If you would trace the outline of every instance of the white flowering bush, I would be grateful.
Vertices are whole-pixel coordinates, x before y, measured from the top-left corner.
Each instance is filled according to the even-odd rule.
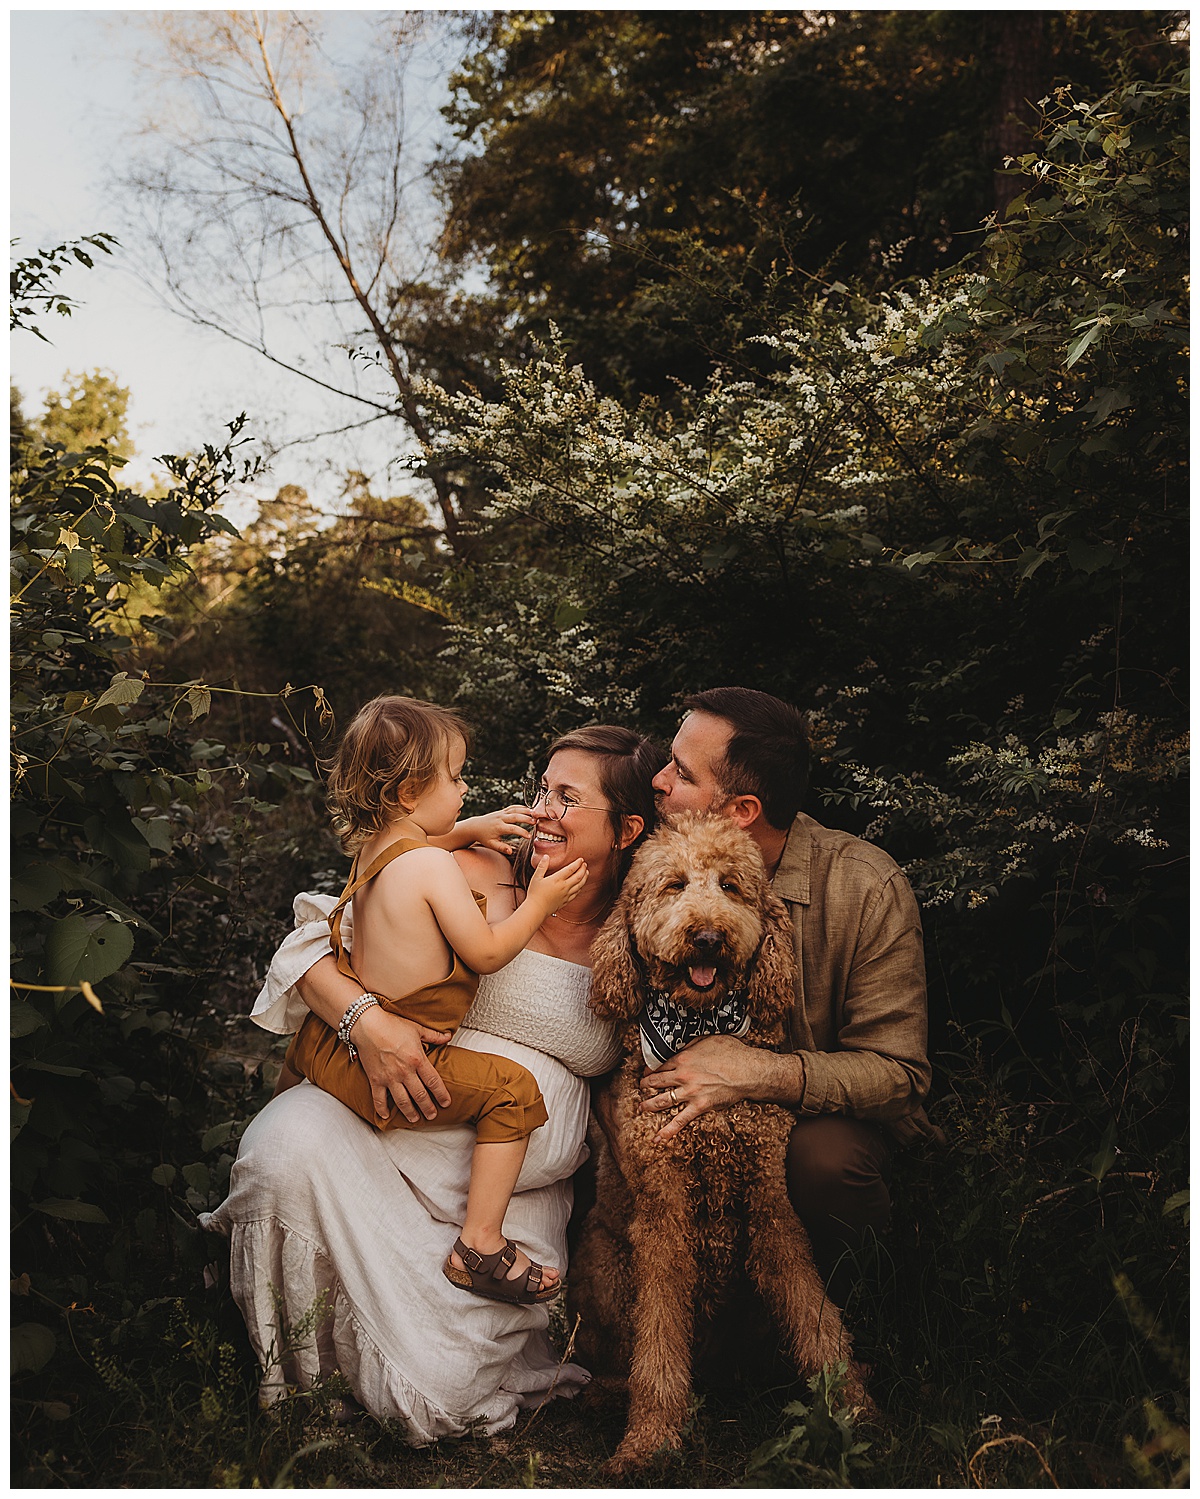
[[[1185,356],[1186,96],[1182,85],[1131,83],[1093,104],[1061,92],[1047,102],[1040,150],[1014,165],[1031,184],[965,268],[868,298],[840,284],[822,285],[748,342],[733,340],[707,387],[632,408],[600,393],[557,336],[526,364],[504,370],[502,400],[423,390],[442,432],[434,457],[488,490],[478,560],[445,580],[453,615],[446,677],[461,706],[482,726],[481,751],[493,774],[534,761],[549,735],[587,720],[614,719],[669,737],[683,695],[727,681],[766,689],[808,708],[821,761],[814,809],[882,842],[903,863],[924,905],[937,1014],[974,1024],[1009,1015],[1024,1051],[1076,1056],[1086,1112],[1097,1118],[1176,1090],[1184,843],[1186,722],[1179,697],[1184,669],[1186,450]]]

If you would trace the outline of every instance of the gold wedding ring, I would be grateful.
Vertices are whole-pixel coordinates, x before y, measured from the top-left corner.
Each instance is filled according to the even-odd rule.
[[[678,1105],[678,1100],[675,1087],[672,1087],[669,1091],[669,1097],[673,1105]]]

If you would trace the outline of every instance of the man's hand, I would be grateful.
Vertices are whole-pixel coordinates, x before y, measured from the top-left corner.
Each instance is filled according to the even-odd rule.
[[[451,1100],[445,1085],[426,1055],[423,1043],[437,1045],[449,1042],[450,1034],[433,1030],[374,1006],[367,1009],[353,1025],[352,1038],[371,1087],[373,1103],[378,1117],[385,1118],[390,1111],[389,1096],[406,1119],[415,1125],[422,1116],[431,1120],[437,1118],[437,1105],[448,1106]]]
[[[729,1036],[713,1036],[694,1041],[655,1071],[646,1073],[641,1082],[643,1112],[679,1110],[658,1133],[658,1139],[669,1139],[702,1114],[749,1099],[792,1106],[800,1102],[804,1087],[803,1064],[799,1055],[784,1055],[753,1047]]]

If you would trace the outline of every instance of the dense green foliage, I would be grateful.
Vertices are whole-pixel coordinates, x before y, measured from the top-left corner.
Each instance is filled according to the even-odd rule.
[[[770,323],[772,271],[785,261],[808,279],[858,278],[875,287],[953,263],[978,247],[980,220],[1014,191],[993,170],[1028,144],[1033,102],[1067,79],[1090,96],[1114,83],[1130,57],[1145,77],[1165,60],[1164,12],[934,11],[496,12],[482,46],[460,69],[450,118],[464,145],[443,164],[448,246],[459,257],[482,256],[506,319],[497,325],[493,343],[520,331],[543,336],[554,319],[589,373],[606,392],[670,394],[679,381],[695,386],[733,354],[720,291],[736,291],[747,335]],[[697,276],[697,240],[710,266]]]
[[[133,455],[133,445],[126,420],[131,391],[121,386],[112,374],[97,369],[93,371],[67,375],[65,390],[51,392],[46,398],[44,411],[36,424],[37,436],[47,445],[59,444],[72,451],[103,445],[119,457],[127,459]]]
[[[1033,182],[967,266],[869,298],[842,287],[799,299],[758,342],[772,357],[763,373],[732,343],[727,372],[663,408],[603,397],[560,343],[508,374],[502,403],[460,396],[445,401],[445,452],[491,476],[494,515],[543,539],[539,551],[483,565],[453,633],[460,703],[484,723],[507,764],[535,754],[540,735],[593,716],[670,732],[673,702],[698,686],[737,680],[810,704],[824,763],[812,811],[864,830],[901,858],[924,904],[944,1118],[953,1125],[951,1155],[916,1176],[925,1264],[907,1264],[906,1287],[925,1278],[921,1332],[944,1379],[970,1345],[990,1342],[998,1384],[1024,1383],[1023,1409],[1053,1411],[1063,1365],[1040,1357],[1048,1326],[1079,1353],[1076,1397],[1101,1401],[1152,1373],[1130,1371],[1125,1315],[1111,1277],[1132,1263],[1134,1285],[1182,1340],[1181,1235],[1187,1188],[1186,743],[1186,86],[1178,78],[1126,84],[1096,102],[1059,92],[1021,169]],[[1066,1241],[1071,1263],[1047,1268]]]
[[[227,1177],[232,1124],[208,1131],[211,1084],[201,1069],[215,1033],[207,988],[226,961],[246,915],[229,913],[250,810],[263,814],[310,771],[284,762],[278,743],[228,746],[200,734],[213,695],[203,681],[156,681],[125,628],[124,605],[134,591],[151,596],[188,571],[187,555],[232,526],[214,509],[228,485],[253,470],[236,457],[240,420],[226,446],[167,461],[170,488],[151,499],[119,483],[120,458],[104,443],[74,449],[15,433],[11,491],[13,788],[12,793],[12,1184],[17,1314],[13,1372],[35,1374],[48,1364],[64,1331],[59,1310],[98,1301],[122,1318],[135,1311],[123,1285],[132,1265],[176,1253],[181,1209],[205,1205]],[[216,828],[207,818],[210,802],[225,814]]]
[[[267,693],[281,681],[316,681],[325,685],[332,708],[343,719],[386,683],[417,696],[429,696],[428,672],[447,605],[428,587],[442,572],[437,533],[418,501],[402,495],[377,497],[362,474],[350,473],[345,485],[346,511],[323,525],[302,491],[288,485],[260,508],[259,517],[238,537],[208,551],[203,564],[204,591],[209,598],[225,596],[230,601],[214,615],[194,617],[191,631],[181,629],[183,600],[178,600],[176,638],[164,653],[173,670],[187,674],[204,669],[217,680],[235,680],[243,687]]]
[[[393,323],[432,380],[415,392],[437,436],[429,461],[464,492],[491,496],[454,561],[411,497],[380,498],[351,475],[345,513],[329,525],[288,485],[239,538],[213,509],[237,469],[231,447],[172,464],[170,493],[151,499],[122,487],[111,446],[68,453],[14,406],[16,732],[14,1086],[19,1433],[28,1482],[321,1483],[372,1486],[588,1484],[620,1435],[622,1404],[608,1391],[534,1415],[510,1438],[412,1453],[386,1425],[343,1432],[328,1423],[332,1386],[262,1417],[237,1313],[198,1276],[221,1268],[188,1216],[223,1190],[239,1120],[264,1100],[261,1075],[226,1054],[251,987],[284,922],[290,886],[337,880],[307,777],[327,700],[341,717],[375,691],[411,691],[459,705],[480,730],[470,778],[481,800],[509,795],[555,733],[600,717],[669,737],[686,693],[729,681],[771,690],[809,709],[820,761],[808,811],[880,842],[903,863],[924,905],[936,1070],[931,1110],[948,1143],[896,1160],[894,1225],[846,1309],[886,1422],[866,1431],[838,1414],[830,1377],[761,1395],[766,1369],[696,1406],[684,1461],[650,1476],[663,1485],[1095,1485],[1186,1483],[1186,1260],[1187,94],[1162,13],[1054,13],[1036,35],[1046,97],[1007,178],[993,179],[1006,68],[1002,13],[506,13],[491,20],[491,46],[464,61],[455,111],[467,148],[444,172],[450,249],[487,260],[489,288],[445,301],[397,287]],[[63,245],[15,290],[26,317],[48,304]],[[285,684],[317,682],[316,713],[291,721]]]

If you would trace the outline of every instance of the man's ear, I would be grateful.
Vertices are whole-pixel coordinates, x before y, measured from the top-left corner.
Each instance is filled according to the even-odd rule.
[[[617,846],[622,850],[629,847],[641,834],[646,826],[643,818],[636,814],[623,814],[622,819],[622,827]]]
[[[748,830],[763,817],[763,808],[760,798],[751,794],[740,794],[729,798],[722,810],[736,825],[744,830]]]

